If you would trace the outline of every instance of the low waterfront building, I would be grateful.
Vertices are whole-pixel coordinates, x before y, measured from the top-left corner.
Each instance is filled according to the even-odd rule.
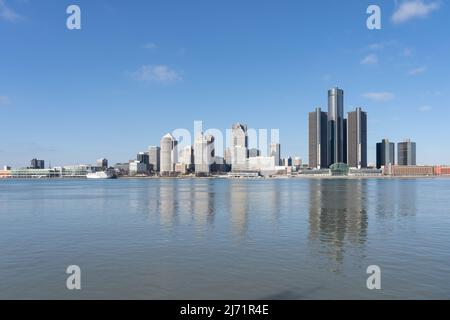
[[[438,171],[438,175],[450,175],[450,167],[448,166],[441,166],[437,167],[436,171]]]
[[[259,172],[255,171],[233,171],[231,172],[230,172],[226,175],[230,178],[256,178],[260,177],[260,176]]]
[[[13,177],[11,175],[11,170],[9,169],[5,169],[7,170],[0,170],[0,179],[4,179]]]
[[[176,164],[175,165],[175,172],[179,174],[185,175],[189,173],[189,169],[187,164],[183,163],[178,163]]]
[[[59,178],[60,176],[60,171],[56,169],[36,169],[26,168],[22,168],[20,169],[12,169],[11,172],[11,177],[17,179],[36,179],[55,178]]]
[[[72,166],[56,167],[55,170],[59,171],[59,177],[62,178],[85,178],[88,173],[97,171],[97,167],[95,167],[88,165],[74,165]]]
[[[331,175],[334,176],[347,176],[349,173],[349,167],[347,164],[343,163],[335,163],[330,166]]]
[[[370,168],[363,168],[359,169],[355,168],[350,168],[349,171],[348,175],[351,176],[381,176],[383,173],[382,169]]]
[[[313,176],[330,176],[331,174],[331,173],[330,169],[323,168],[321,169],[314,169],[306,168],[299,171],[298,174],[302,175]]]
[[[434,166],[411,166],[399,165],[395,165],[390,167],[390,171],[389,175],[396,176],[433,176],[437,173]]]

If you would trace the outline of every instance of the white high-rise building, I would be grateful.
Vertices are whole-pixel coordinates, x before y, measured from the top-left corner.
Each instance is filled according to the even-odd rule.
[[[196,174],[204,174],[209,175],[211,171],[211,166],[214,162],[215,158],[214,139],[213,135],[204,135],[203,133],[199,133],[195,139],[194,152],[195,170]]]
[[[160,170],[162,174],[169,174],[175,172],[175,165],[177,162],[178,154],[177,147],[178,141],[169,133],[161,138],[160,146],[161,144],[160,151]]]
[[[194,163],[194,151],[192,146],[190,145],[186,146],[180,151],[179,163],[185,164],[188,167],[192,166]]]
[[[281,147],[279,143],[274,143],[270,144],[269,156],[276,158],[275,159],[275,165],[277,166],[281,166]]]
[[[247,129],[247,125],[237,123],[232,126],[232,144],[231,148],[232,171],[239,171],[246,170],[247,164],[246,160],[248,157],[248,142]]]

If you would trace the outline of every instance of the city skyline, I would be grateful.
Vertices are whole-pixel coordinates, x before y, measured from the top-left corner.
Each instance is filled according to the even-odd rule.
[[[239,121],[260,128],[280,128],[282,158],[295,155],[308,160],[308,126],[303,116],[320,105],[324,110],[328,101],[322,94],[323,90],[337,85],[346,89],[346,110],[352,110],[361,105],[371,116],[368,125],[368,163],[374,163],[376,158],[376,143],[386,138],[399,143],[409,136],[421,147],[416,159],[418,164],[444,164],[449,162],[450,150],[441,150],[441,145],[446,145],[445,131],[447,110],[444,97],[450,93],[447,58],[450,54],[450,46],[443,31],[450,16],[447,4],[442,3],[433,11],[418,17],[413,15],[401,21],[393,19],[400,6],[390,1],[379,1],[383,16],[382,30],[371,31],[366,28],[368,2],[336,3],[329,1],[302,3],[288,1],[283,6],[267,3],[254,11],[254,3],[231,2],[216,4],[201,2],[194,4],[161,2],[157,1],[130,6],[118,1],[79,2],[83,17],[82,31],[68,31],[65,26],[65,4],[27,2],[7,0],[3,4],[16,15],[0,18],[0,32],[4,45],[0,62],[0,107],[2,122],[0,129],[0,163],[18,167],[27,166],[30,158],[39,157],[55,165],[87,162],[106,155],[112,163],[124,161],[138,150],[144,151],[148,144],[158,144],[161,134],[171,128],[190,128],[193,120],[202,119],[207,127],[228,128],[230,124]],[[229,24],[230,16],[235,23]]]

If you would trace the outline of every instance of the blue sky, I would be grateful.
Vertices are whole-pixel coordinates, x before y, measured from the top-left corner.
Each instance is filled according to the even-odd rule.
[[[205,128],[226,129],[239,120],[254,128],[279,128],[283,156],[299,156],[307,160],[307,113],[318,105],[326,109],[327,90],[336,84],[344,89],[346,113],[360,105],[369,113],[369,162],[375,162],[375,142],[386,137],[396,142],[408,137],[417,142],[419,163],[450,163],[448,98],[450,91],[450,44],[448,33],[450,22],[449,3],[437,0],[387,1],[270,1],[258,0],[140,1],[98,0],[92,1],[0,0],[0,165],[26,166],[33,156],[50,161],[52,165],[92,163],[98,158],[107,157],[112,162],[127,161],[150,145],[157,144],[164,134],[178,128],[193,129],[193,120],[202,120]],[[66,29],[66,8],[71,4],[79,4],[82,14],[82,30]],[[366,26],[368,4],[378,4],[382,11],[382,30],[368,30]]]

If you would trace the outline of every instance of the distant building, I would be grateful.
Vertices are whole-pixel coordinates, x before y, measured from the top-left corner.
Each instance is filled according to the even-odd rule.
[[[363,111],[359,107],[354,111],[348,113],[347,131],[347,162],[350,167],[357,168],[367,168],[367,113]]]
[[[395,144],[388,141],[390,140],[386,139],[383,139],[381,143],[377,143],[376,146],[376,167],[379,169],[383,166],[395,165]]]
[[[336,87],[329,90],[328,93],[328,131],[328,144],[327,142],[328,150],[328,164],[329,166],[336,163],[343,163],[344,159],[344,154],[346,154],[346,150],[344,148],[345,143],[344,136],[344,91],[341,89]]]
[[[136,160],[147,165],[149,165],[150,164],[149,155],[147,152],[139,152],[137,155]]]
[[[101,158],[96,161],[98,167],[102,169],[107,169],[108,167],[108,160],[104,158]]]
[[[7,179],[12,177],[11,170],[11,168],[6,166],[4,166],[4,170],[0,170],[0,179]]]
[[[215,158],[214,137],[211,135],[205,135],[201,133],[197,135],[195,141],[194,150],[195,172],[198,175],[209,175],[211,172],[211,167],[214,162]]]
[[[160,147],[158,146],[150,146],[149,149],[148,153],[149,155],[149,163],[152,169],[152,171],[157,172],[161,171],[160,170]]]
[[[248,159],[248,142],[247,129],[247,125],[238,123],[232,125],[232,145],[230,149],[231,151],[232,170],[235,171],[245,170],[246,162],[247,157]]]
[[[293,164],[293,162],[291,157],[289,157],[284,159],[283,158],[283,162],[282,165],[286,167],[291,167]]]
[[[293,161],[293,166],[298,167],[296,168],[300,168],[302,165],[302,159],[298,157],[295,157]]]
[[[160,150],[160,168],[161,174],[170,174],[175,172],[175,165],[178,161],[177,162],[178,154],[177,147],[178,141],[174,138],[172,134],[168,133],[161,139],[160,144],[161,145]]]
[[[186,171],[190,171],[194,170],[195,163],[194,158],[194,150],[192,146],[190,145],[186,146],[180,151],[179,163],[185,164],[186,166]]]
[[[433,176],[439,173],[434,166],[426,166],[406,165],[394,165],[390,167],[390,172],[384,173],[389,175],[398,176]]]
[[[124,176],[129,175],[130,163],[118,163],[113,166],[113,167],[117,175],[122,175]]]
[[[343,163],[348,163],[348,119],[343,118]]]
[[[248,171],[257,172],[271,171],[275,171],[276,170],[275,157],[264,157],[258,156],[260,157],[252,157],[248,159],[248,165],[247,167]]]
[[[147,164],[144,163],[139,161],[140,160],[136,160],[134,161],[129,163],[129,174],[131,175],[144,174],[148,172],[148,168]]]
[[[253,148],[251,149],[249,149],[249,158],[256,157],[262,156],[261,155],[261,153],[259,149]]]
[[[175,164],[175,172],[178,174],[180,174],[184,175],[188,173],[188,166],[186,164],[182,163],[179,163]]]
[[[415,166],[416,164],[416,143],[411,141],[410,139],[406,139],[402,142],[398,143],[397,147],[398,155],[398,165],[405,166]]]
[[[274,143],[270,144],[269,152],[269,156],[275,158],[275,164],[276,166],[280,166],[282,165],[281,160],[281,145],[278,143]]]
[[[321,108],[317,108],[314,112],[309,112],[309,167],[314,168],[324,168],[328,167],[327,152],[327,113],[321,111]]]
[[[32,158],[31,163],[30,169],[44,169],[45,167],[45,161],[43,160],[33,159]]]
[[[232,155],[231,148],[226,148],[224,152],[224,160],[226,164],[231,165],[232,163]]]

